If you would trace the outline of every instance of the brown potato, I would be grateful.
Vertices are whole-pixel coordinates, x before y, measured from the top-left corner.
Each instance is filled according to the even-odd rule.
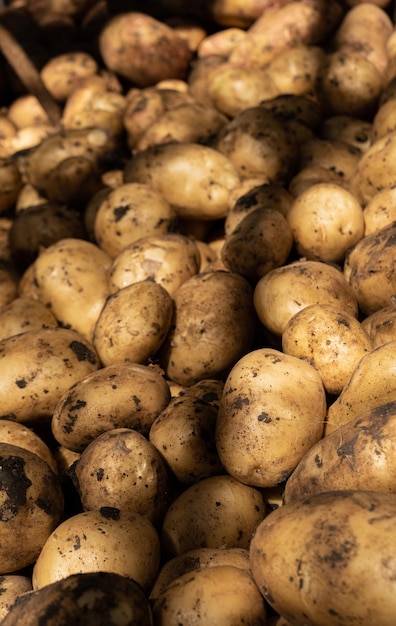
[[[365,152],[371,144],[372,138],[372,121],[364,120],[348,115],[333,115],[324,119],[320,127],[319,132],[320,138],[330,141],[341,141],[353,146],[362,152]]]
[[[1,577],[0,582],[0,620],[4,620],[9,612],[11,607],[18,598],[32,590],[32,586],[30,578],[28,576],[20,574],[8,574]]]
[[[78,80],[97,74],[98,70],[98,64],[92,55],[84,51],[72,52],[63,53],[52,58],[45,63],[40,72],[41,79],[49,92],[55,99],[62,102],[66,100],[73,90],[78,84]]]
[[[355,171],[362,154],[360,149],[342,140],[326,140],[315,136],[302,143],[299,154],[299,166],[301,170],[307,167],[322,167],[329,170],[333,173],[337,174],[340,184],[348,183]]]

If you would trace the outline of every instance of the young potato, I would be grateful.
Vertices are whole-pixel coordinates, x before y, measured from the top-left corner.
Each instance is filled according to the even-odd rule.
[[[4,620],[10,610],[10,609],[17,599],[28,592],[32,591],[32,586],[30,577],[22,574],[8,574],[1,577],[0,582],[0,620]]]
[[[216,424],[216,443],[220,460],[227,472],[237,480],[255,487],[274,487],[284,482],[297,465],[305,452],[322,437],[326,412],[326,397],[321,377],[314,367],[305,361],[270,348],[255,349],[243,357],[235,364],[226,380]]]
[[[72,451],[81,452],[102,433],[115,428],[131,428],[147,437],[151,426],[155,419],[166,407],[171,399],[170,388],[159,370],[154,367],[127,362],[120,362],[100,369],[80,378],[61,395],[53,411],[51,423],[52,433],[58,443]]]
[[[291,179],[288,186],[288,191],[293,198],[297,198],[310,187],[317,184],[329,183],[338,185],[340,187],[345,187],[349,192],[349,182],[343,180],[339,174],[326,166],[320,165],[308,165],[301,168]]]
[[[372,142],[374,143],[379,139],[387,135],[391,132],[396,130],[396,120],[394,112],[394,100],[389,100],[379,106],[373,118],[372,125]]]
[[[146,280],[131,284],[115,292],[108,297],[99,315],[93,331],[92,341],[102,363],[106,366],[123,361],[145,364],[149,358],[157,353],[164,341],[170,329],[174,311],[173,301],[166,289],[159,284],[151,280]]]
[[[224,473],[224,469],[219,459],[216,447],[215,430],[218,409],[214,405],[207,402],[198,397],[186,393],[171,399],[168,405],[156,418],[150,428],[149,439],[159,452],[170,470],[180,483],[190,485],[204,478]]]
[[[154,620],[164,626],[170,626],[183,619],[183,624],[193,624],[199,626],[210,623],[220,626],[226,626],[232,623],[245,623],[263,626],[267,623],[267,614],[264,600],[249,572],[230,565],[219,565],[215,567],[206,568],[182,575],[169,584],[159,595],[153,605],[153,612]],[[221,603],[217,600],[221,596]]]
[[[350,181],[351,190],[364,207],[378,192],[394,187],[395,172],[396,130],[387,134],[373,143],[361,157],[359,161],[355,172]]]
[[[282,349],[284,353],[303,359],[310,363],[319,373],[326,391],[331,394],[340,394],[361,357],[370,352],[373,346],[361,323],[351,313],[346,313],[344,309],[332,304],[321,303],[310,305],[301,310],[292,317],[286,326],[282,335]]]
[[[383,228],[389,226],[394,222],[396,222],[396,187],[390,187],[375,194],[363,208],[363,214],[365,225],[365,236],[370,235],[377,232]]]
[[[201,400],[213,406],[218,410],[219,407],[224,388],[224,381],[216,379],[203,379],[192,385],[181,389],[177,395],[180,397],[187,395],[199,398]]]
[[[146,517],[155,525],[162,521],[168,502],[168,475],[166,465],[157,449],[144,435],[130,428],[116,428],[99,435],[84,449],[74,467],[73,478],[80,497],[83,510],[99,510],[104,507],[115,508],[130,513],[138,513]]]
[[[358,306],[355,294],[346,279],[342,271],[336,267],[319,261],[307,260],[295,261],[273,270],[261,278],[256,284],[253,296],[255,309],[262,324],[269,330],[277,335],[282,335],[289,320],[297,313],[308,305],[321,303],[332,304],[341,307],[344,311],[357,317],[358,313]]]
[[[236,43],[240,42],[246,35],[246,29],[234,26],[232,27],[225,28],[206,35],[200,42],[197,48],[197,54],[198,58],[209,57],[207,56],[218,55],[228,57]]]
[[[87,511],[73,515],[63,520],[47,538],[34,565],[32,579],[33,589],[37,590],[57,581],[65,579],[74,574],[83,573],[106,572],[118,574],[135,581],[146,593],[151,587],[159,570],[160,558],[160,543],[158,533],[148,518],[137,513],[126,513],[110,507],[105,507],[98,511]]]
[[[247,280],[235,273],[221,270],[201,273],[184,282],[174,295],[174,317],[171,328],[160,350],[159,359],[167,377],[177,383],[187,386],[191,385],[205,378],[221,378],[242,354],[249,350],[252,343],[255,323],[251,288]]]
[[[356,148],[361,152],[365,152],[371,144],[372,138],[372,121],[364,120],[348,115],[334,115],[324,119],[319,129],[319,137],[330,142],[339,141],[344,142]]]
[[[39,298],[53,313],[60,324],[72,328],[85,335],[88,339],[92,339],[95,324],[109,294],[108,281],[108,272],[111,265],[111,257],[97,245],[84,239],[72,238],[66,238],[58,241],[42,251],[34,262],[34,274],[36,283],[38,287]]]
[[[250,554],[253,577],[264,597],[274,609],[293,624],[314,624],[318,626],[339,626],[341,620],[346,624],[363,624],[367,626],[392,626],[396,609],[394,565],[388,554],[394,554],[396,532],[396,495],[364,490],[342,490],[316,494],[287,504],[272,512],[261,522],[251,543]]]
[[[33,564],[39,555],[42,548],[48,537],[60,521],[64,508],[64,497],[59,479],[47,463],[39,456],[31,451],[13,444],[0,442],[0,456],[1,460],[0,473],[1,512],[0,529],[0,575],[16,572]]]
[[[392,303],[395,292],[395,274],[394,270],[396,259],[396,223],[394,222],[378,231],[366,236],[355,244],[347,253],[344,264],[344,276],[355,293],[360,309],[364,314],[369,315]]]
[[[96,60],[92,55],[84,51],[77,51],[63,53],[52,58],[45,63],[40,72],[41,78],[45,86],[54,99],[63,102],[67,99],[77,85],[80,80],[97,74],[99,68]]]
[[[93,346],[83,335],[72,329],[60,328],[45,328],[28,331],[5,339],[0,342],[0,388],[3,399],[0,419],[8,419],[28,425],[42,420],[46,421],[50,418],[58,400],[62,393],[83,376],[99,369],[100,362]]]
[[[206,547],[227,549],[232,548],[239,548],[248,549],[252,537],[258,525],[268,512],[262,494],[258,489],[241,483],[228,475],[222,475],[205,478],[188,487],[172,502],[165,515],[160,535],[162,544],[163,554],[170,558],[183,554],[189,550]]]
[[[25,449],[35,454],[45,461],[56,475],[58,473],[58,466],[53,451],[37,433],[32,429],[20,423],[5,419],[0,419],[0,443],[9,443]]]
[[[155,190],[162,193],[166,199],[175,209],[178,216],[182,218],[204,220],[215,220],[224,218],[228,209],[228,200],[230,192],[239,184],[240,178],[236,168],[229,158],[214,148],[194,143],[171,143],[151,147],[134,155],[126,164],[124,172],[124,179],[126,183],[136,182],[149,185]]]
[[[341,393],[329,407],[327,412],[325,430],[326,435],[354,419],[366,409],[377,407],[388,402],[396,400],[396,390],[394,377],[396,341],[392,341],[374,348],[360,359]]]
[[[298,44],[281,51],[271,60],[265,69],[266,73],[272,80],[279,93],[280,94],[311,95],[315,94],[317,78],[326,55],[323,49],[318,46],[303,44]]]
[[[44,124],[49,125],[50,121],[48,116],[37,97],[32,94],[28,93],[18,97],[10,103],[7,112],[7,116],[17,129]]]
[[[170,205],[162,193],[153,189],[147,184],[142,184],[135,182],[129,182],[118,186],[107,194],[97,209],[94,224],[94,233],[97,244],[110,255],[113,259],[126,247],[142,237],[152,235],[156,235],[168,232],[174,229],[176,217],[176,212]]]
[[[157,235],[149,235],[141,238],[125,248],[115,257],[109,272],[109,286],[112,293],[131,284],[149,279],[159,284],[173,297],[177,289],[188,279],[197,274],[200,269],[201,258],[199,242],[179,233],[164,233]]]
[[[360,149],[340,140],[325,140],[315,136],[305,141],[301,147],[299,153],[299,165],[300,169],[312,166],[323,167],[337,174],[339,181],[345,184],[350,180],[354,173],[362,154]]]
[[[14,207],[20,191],[23,185],[23,178],[16,164],[13,160],[6,158],[0,158],[0,215],[4,214]]]
[[[321,104],[309,94],[288,93],[284,93],[270,100],[261,102],[260,106],[273,113],[286,127],[289,133],[293,135],[299,147],[314,136],[319,128],[323,117]]]
[[[395,456],[393,444],[396,432],[396,402],[394,401],[365,410],[354,419],[329,434],[313,446],[303,457],[286,483],[284,493],[284,500],[286,504],[302,497],[319,492],[346,489],[382,491],[396,494],[396,465],[394,465]]]
[[[348,250],[364,237],[364,224],[363,209],[352,193],[340,186],[330,183],[319,183],[309,187],[298,196],[292,204],[286,218],[298,253],[308,259],[322,261],[330,263],[339,263],[343,261]]]
[[[396,341],[396,303],[392,303],[364,318],[361,323],[362,327],[370,339],[374,348],[390,341]]]

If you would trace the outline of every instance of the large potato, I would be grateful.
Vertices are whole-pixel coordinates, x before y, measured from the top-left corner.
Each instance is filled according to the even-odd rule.
[[[288,620],[289,624],[314,624],[318,626],[338,626],[342,624],[363,624],[367,626],[393,626],[396,607],[394,560],[396,531],[396,495],[370,491],[341,490],[313,495],[283,506],[272,512],[261,522],[251,543],[250,556],[253,576],[264,597],[277,612]]]
[[[326,412],[326,401],[325,392],[321,378],[317,371],[307,362],[273,349],[264,348],[254,350],[243,357],[235,364],[226,380],[216,424],[216,440],[219,457],[228,473],[241,482],[258,487],[274,487],[285,481],[308,449],[322,437]]]

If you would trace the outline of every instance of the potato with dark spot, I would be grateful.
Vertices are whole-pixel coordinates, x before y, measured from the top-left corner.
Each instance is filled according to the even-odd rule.
[[[361,323],[364,330],[370,338],[374,348],[390,341],[396,341],[396,303],[392,303],[382,308],[363,319]]]
[[[32,590],[32,586],[30,577],[22,574],[8,574],[0,576],[0,620],[4,620],[14,602],[21,596]]]
[[[7,419],[0,419],[0,442],[13,444],[30,451],[42,458],[51,468],[56,475],[58,472],[58,468],[55,457],[54,452],[50,446],[32,429],[23,424]]]
[[[250,557],[253,577],[263,596],[272,607],[292,624],[314,624],[318,626],[333,626],[359,624],[366,626],[393,626],[396,612],[396,582],[394,556],[396,548],[396,495],[382,492],[353,490],[341,490],[324,492],[294,501],[270,513],[259,525],[250,546]]]
[[[45,542],[60,521],[64,507],[64,498],[60,482],[57,476],[43,459],[33,452],[13,444],[0,442],[0,494],[1,498],[0,515],[0,574],[6,574],[15,572],[33,564],[37,558]]]
[[[5,339],[8,337],[32,330],[49,327],[58,327],[58,321],[54,315],[42,301],[33,298],[20,296],[14,299],[7,305],[3,306],[0,311],[0,340]]]

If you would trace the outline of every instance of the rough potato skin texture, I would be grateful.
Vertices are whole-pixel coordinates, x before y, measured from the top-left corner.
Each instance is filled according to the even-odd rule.
[[[394,556],[396,547],[396,495],[370,491],[341,490],[318,494],[284,505],[271,513],[261,522],[251,543],[250,554],[253,577],[267,601],[294,626],[309,624],[323,626],[393,626],[396,612],[396,582]]]

